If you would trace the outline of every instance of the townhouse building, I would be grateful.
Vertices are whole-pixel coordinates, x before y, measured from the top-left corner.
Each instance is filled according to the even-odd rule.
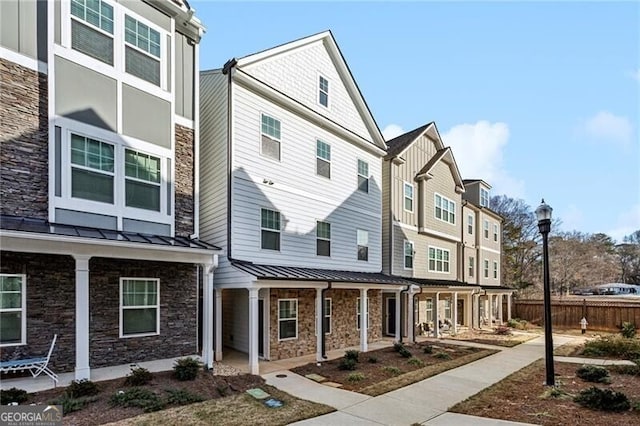
[[[386,146],[381,134],[331,33],[324,32],[248,56],[228,61],[223,68],[201,72],[201,189],[200,220],[201,236],[222,246],[226,251],[215,274],[215,317],[216,359],[222,359],[222,347],[228,347],[248,354],[250,372],[258,373],[258,359],[274,360],[316,353],[317,360],[322,360],[326,350],[358,345],[365,352],[369,341],[382,337],[382,290],[398,294],[412,284],[403,279],[382,274],[381,166]]]
[[[186,2],[175,0],[143,1],[87,0],[49,1],[18,0],[0,3],[0,247],[0,344],[2,360],[46,353],[54,335],[58,337],[51,361],[54,371],[74,371],[77,379],[90,378],[94,368],[202,354],[208,366],[212,365],[213,272],[220,249],[199,239],[198,174],[199,43],[204,28]]]

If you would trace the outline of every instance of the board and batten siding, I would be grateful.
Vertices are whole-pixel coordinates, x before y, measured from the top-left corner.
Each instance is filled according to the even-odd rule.
[[[391,265],[391,246],[390,242],[391,236],[392,217],[391,210],[391,197],[392,199],[390,180],[391,173],[394,166],[390,161],[383,161],[382,164],[382,242],[382,272],[386,274],[392,274]]]
[[[432,170],[433,178],[426,181],[426,200],[422,201],[426,209],[426,224],[428,229],[449,235],[460,240],[461,214],[462,210],[461,206],[462,202],[461,194],[456,193],[455,188],[455,182],[448,164],[442,161],[436,164]],[[435,217],[435,194],[437,193],[455,202],[455,224],[443,221]]]
[[[284,93],[313,110],[368,140],[372,139],[360,114],[353,103],[352,99],[341,79],[329,54],[321,40],[308,45],[280,55],[270,60],[260,62],[246,66],[244,71],[279,91]],[[318,82],[320,74],[329,80],[329,109],[318,103]]]
[[[381,160],[379,156],[365,151],[289,111],[280,107],[240,86],[234,86],[233,102],[234,122],[232,221],[232,252],[234,258],[283,265],[377,272],[381,271]],[[260,154],[260,129],[262,112],[281,121],[281,161],[272,160]],[[274,209],[281,213],[281,248],[280,252],[260,249],[260,208]],[[317,220],[331,222],[331,257],[316,256],[316,224]],[[316,141],[319,139],[331,145],[331,179],[316,175]],[[369,262],[357,261],[356,228],[369,231]],[[365,160],[369,165],[369,193],[357,190],[357,159]]]

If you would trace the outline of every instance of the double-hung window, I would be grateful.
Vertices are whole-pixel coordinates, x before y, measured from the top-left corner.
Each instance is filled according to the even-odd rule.
[[[318,100],[319,104],[325,107],[329,108],[329,80],[322,76],[319,76],[318,85]]]
[[[414,187],[411,183],[404,182],[404,210],[409,212],[413,212],[414,194]]]
[[[332,306],[332,302],[331,298],[325,298],[323,302],[323,329],[325,334],[331,334],[331,328]]]
[[[452,319],[452,302],[451,298],[445,298],[444,301],[444,318],[451,321]]]
[[[114,145],[71,133],[71,197],[113,204],[114,200]]]
[[[467,224],[468,234],[473,234],[474,216],[470,214],[469,214],[467,218]]]
[[[125,70],[126,72],[149,82],[157,86],[161,86],[161,36],[159,32],[145,24],[128,15],[125,15]],[[88,4],[92,0],[87,0]]]
[[[160,158],[129,149],[125,149],[125,194],[126,206],[156,211],[160,211],[161,185]]]
[[[360,330],[361,324],[361,299],[359,296],[357,299],[357,311],[356,315],[357,319],[357,329]],[[371,328],[370,327],[371,321],[369,313],[369,298],[367,298],[366,302],[365,310],[367,318],[367,329]]]
[[[368,163],[362,160],[358,159],[358,190],[363,192],[368,193],[369,189],[369,167]]]
[[[486,260],[485,258],[484,263],[484,269],[483,267],[484,273],[484,278],[488,278],[489,276],[489,260]]]
[[[297,339],[298,318],[297,305],[297,299],[278,299],[278,340]]]
[[[120,336],[124,337],[150,335],[159,334],[160,303],[159,300],[159,279],[149,278],[120,278],[120,285],[121,299],[120,308]]]
[[[26,276],[18,274],[0,274],[0,346],[9,346],[26,344],[26,296],[25,292],[26,282]]]
[[[483,188],[480,188],[480,202],[481,206],[485,207],[489,207],[490,198],[489,197],[489,191]]]
[[[264,114],[261,114],[261,154],[266,157],[280,161],[281,157],[281,124],[279,120]]]
[[[368,231],[357,229],[357,260],[368,261],[369,246],[368,235]]]
[[[473,277],[474,276],[475,264],[475,258],[473,257],[469,257],[468,260],[468,273],[469,277]]]
[[[321,176],[328,178],[332,177],[331,176],[331,146],[323,141],[317,140],[316,143],[316,173]]]
[[[497,242],[498,240],[498,233],[499,228],[497,224],[494,224],[493,227],[493,236],[494,242]]]
[[[498,279],[498,263],[499,262],[495,261],[493,263],[493,277],[494,279]]]
[[[262,208],[261,211],[261,248],[264,249],[280,251],[280,212]]]
[[[326,222],[317,221],[316,232],[316,236],[317,256],[331,256],[331,224]]]
[[[426,306],[425,310],[426,316],[426,323],[433,322],[433,298],[427,298],[426,301]]]
[[[71,0],[71,45],[72,49],[79,51],[109,65],[114,65],[114,11],[112,6],[101,0]]]
[[[435,217],[438,219],[451,224],[455,224],[456,206],[455,202],[445,197],[435,193]]]
[[[436,272],[449,273],[450,267],[450,254],[449,250],[433,247],[429,247],[428,251],[429,255],[428,264],[428,268],[429,272]]]
[[[483,225],[483,230],[484,238],[487,239],[489,238],[489,224],[488,220],[484,220]]]
[[[414,251],[413,242],[405,240],[404,243],[404,268],[407,269],[413,269],[413,263]]]

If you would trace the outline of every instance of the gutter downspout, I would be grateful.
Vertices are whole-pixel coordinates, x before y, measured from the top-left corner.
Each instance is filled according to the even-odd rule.
[[[195,43],[194,48],[195,53],[193,77],[195,84],[194,90],[193,111],[193,119],[194,126],[193,130],[194,136],[194,207],[194,224],[193,235],[199,239],[200,223],[200,138],[200,84],[199,61],[199,43]]]
[[[232,58],[223,65],[222,74],[228,76],[227,99],[227,219],[227,257],[232,259],[231,241],[232,217],[231,213],[232,197],[232,191],[231,187],[232,183],[232,162],[233,158],[232,153],[232,139],[233,135],[232,126],[232,70],[237,63],[236,59]]]
[[[411,285],[407,285],[407,287],[403,290],[401,290],[400,295],[400,318],[401,329],[399,335],[399,343],[403,343],[403,332],[402,328],[405,323],[404,318],[405,315],[403,315],[404,311],[404,304],[402,299],[402,295],[407,293],[410,289]]]
[[[323,359],[327,360],[326,349],[326,337],[324,327],[324,314],[325,292],[333,287],[331,282],[327,282],[327,288],[322,289],[321,293],[322,305],[322,311],[319,313],[322,314],[322,318],[320,322],[321,344],[321,355]]]

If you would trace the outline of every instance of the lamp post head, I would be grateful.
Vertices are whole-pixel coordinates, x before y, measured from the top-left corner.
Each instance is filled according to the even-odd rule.
[[[550,232],[550,227],[552,215],[552,208],[544,202],[543,198],[541,204],[535,211],[536,217],[538,222],[539,229],[542,234]]]

